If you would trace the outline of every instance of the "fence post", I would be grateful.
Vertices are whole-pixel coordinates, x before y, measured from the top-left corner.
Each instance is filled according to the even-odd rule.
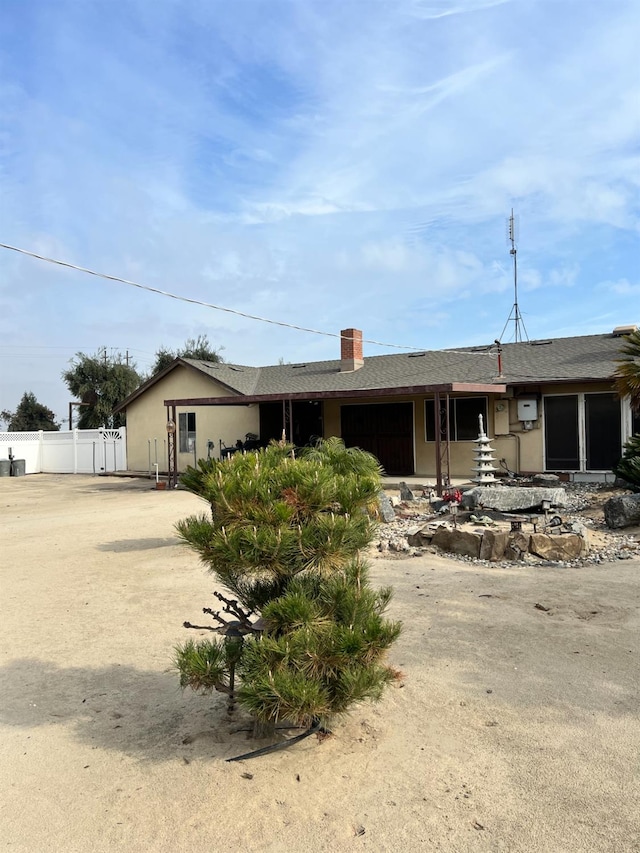
[[[76,474],[78,473],[77,468],[78,467],[77,462],[78,462],[77,457],[77,450],[78,432],[77,428],[74,428],[73,433],[73,473]]]
[[[43,435],[44,431],[39,429],[38,454],[38,462],[37,464],[38,468],[37,473],[42,473],[43,463],[43,446],[44,442]]]
[[[126,426],[119,428],[120,441],[119,444],[119,470],[125,471],[128,469],[127,452],[127,443]]]

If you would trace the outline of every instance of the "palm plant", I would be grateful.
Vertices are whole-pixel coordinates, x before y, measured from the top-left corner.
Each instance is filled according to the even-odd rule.
[[[617,360],[617,365],[614,375],[614,388],[620,397],[629,399],[631,407],[636,411],[640,410],[640,330],[635,330],[624,336],[620,352],[622,357]]]

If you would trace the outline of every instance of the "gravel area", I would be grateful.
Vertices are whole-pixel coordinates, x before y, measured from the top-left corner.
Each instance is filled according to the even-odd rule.
[[[604,523],[603,504],[614,495],[631,493],[607,484],[579,483],[559,484],[565,489],[567,496],[566,507],[552,513],[559,515],[564,523],[573,523],[584,526],[588,532],[589,549],[585,556],[572,561],[549,563],[556,566],[567,567],[610,562],[640,556],[640,528],[629,528],[624,531],[612,531]],[[387,490],[387,495],[395,504],[396,521],[381,524],[377,546],[377,551],[387,556],[392,555],[409,558],[429,553],[436,553],[462,562],[505,567],[518,565],[518,562],[503,560],[495,563],[445,553],[434,547],[412,547],[407,540],[407,536],[429,522],[452,524],[452,516],[447,512],[435,512],[431,501],[437,506],[435,492],[426,489],[416,494],[413,500],[398,501],[399,491]],[[528,554],[519,563],[525,562],[540,565],[546,562]],[[483,528],[466,524],[467,529],[479,530]],[[525,522],[525,530],[534,528]],[[521,517],[534,518],[529,513]],[[544,516],[538,516],[541,523]]]

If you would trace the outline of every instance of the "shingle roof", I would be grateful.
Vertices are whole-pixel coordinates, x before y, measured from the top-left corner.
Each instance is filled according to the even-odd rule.
[[[205,374],[225,385],[230,389],[244,395],[250,395],[255,393],[255,387],[258,382],[261,368],[223,363],[208,362],[186,358],[179,361],[188,365]]]
[[[243,394],[254,395],[332,391],[353,391],[452,383],[488,384],[496,381],[498,374],[497,346],[492,345],[449,350],[438,350],[405,354],[382,355],[365,357],[363,367],[353,372],[340,372],[340,360],[279,365],[256,368],[220,364],[199,368]],[[612,376],[620,350],[621,338],[608,334],[523,342],[502,345],[503,382],[512,385],[559,381],[590,381],[608,379]]]
[[[201,361],[192,359],[178,359],[161,374],[144,384],[117,408],[122,409],[177,365],[183,364],[208,376],[229,389],[230,393],[250,397],[257,396],[313,393],[318,394],[344,392],[347,396],[361,391],[459,383],[485,385],[496,383],[512,385],[608,380],[613,376],[623,339],[610,333],[604,334],[502,344],[502,378],[498,379],[497,345],[365,357],[363,367],[353,372],[340,372],[340,359],[326,361],[258,367]]]

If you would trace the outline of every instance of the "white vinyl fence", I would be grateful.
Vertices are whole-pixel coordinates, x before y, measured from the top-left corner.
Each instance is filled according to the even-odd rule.
[[[0,459],[25,460],[25,473],[58,473],[97,474],[127,470],[126,441],[126,428],[115,429],[21,432],[0,432]]]

